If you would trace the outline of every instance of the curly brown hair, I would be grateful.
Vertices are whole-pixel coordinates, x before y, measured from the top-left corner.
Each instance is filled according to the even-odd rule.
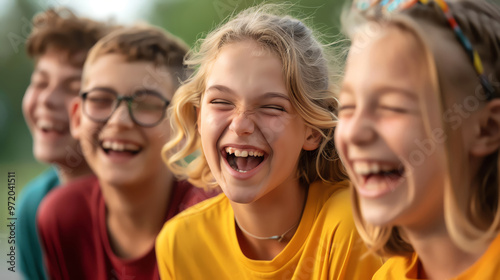
[[[32,22],[33,28],[27,40],[26,49],[28,55],[36,60],[45,53],[49,49],[53,48],[62,51],[62,55],[66,55],[67,61],[75,67],[83,67],[87,52],[97,41],[117,27],[113,25],[96,21],[86,18],[76,16],[72,11],[67,8],[51,8],[34,16]]]

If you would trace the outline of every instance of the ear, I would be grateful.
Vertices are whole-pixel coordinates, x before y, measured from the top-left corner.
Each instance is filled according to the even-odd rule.
[[[484,110],[484,114],[480,118],[480,131],[479,135],[472,145],[471,152],[473,156],[483,157],[489,155],[496,151],[500,148],[500,99],[495,99],[490,101],[489,101]]]
[[[82,103],[81,98],[75,98],[72,102],[70,106],[70,129],[72,137],[78,140],[79,140],[80,134],[81,114],[81,105]]]
[[[314,150],[318,148],[322,138],[320,132],[310,127],[306,127],[306,138],[302,148],[305,150],[310,151]]]

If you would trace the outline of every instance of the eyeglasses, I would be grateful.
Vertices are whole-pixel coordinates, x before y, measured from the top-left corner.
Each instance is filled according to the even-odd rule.
[[[355,0],[356,7],[362,11],[374,6],[378,3],[382,9],[389,13],[402,10],[407,9],[418,3],[425,5],[435,2],[443,13],[447,20],[449,25],[454,32],[458,40],[462,45],[466,51],[477,73],[488,100],[500,97],[496,92],[486,77],[479,53],[472,47],[469,39],[467,38],[458,24],[445,0],[361,0],[357,1]]]
[[[80,94],[84,104],[82,105],[84,114],[95,122],[106,123],[119,106],[122,100],[126,102],[131,119],[137,124],[144,127],[152,127],[158,125],[165,116],[166,109],[170,102],[156,91],[146,90],[137,91],[131,96],[120,96],[113,90],[106,88],[95,88]]]

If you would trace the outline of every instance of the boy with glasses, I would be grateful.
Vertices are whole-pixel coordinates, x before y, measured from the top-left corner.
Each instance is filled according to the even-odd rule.
[[[149,26],[137,26],[116,31],[99,41],[91,51],[84,67],[81,98],[73,104],[71,112],[72,135],[79,140],[85,157],[98,179],[90,179],[53,193],[42,203],[38,219],[39,230],[45,250],[49,275],[54,279],[158,279],[154,242],[165,221],[184,209],[208,197],[206,193],[185,182],[178,182],[162,161],[161,154],[162,147],[170,139],[170,123],[165,114],[168,104],[184,75],[183,58],[188,48],[182,41],[163,31]]]

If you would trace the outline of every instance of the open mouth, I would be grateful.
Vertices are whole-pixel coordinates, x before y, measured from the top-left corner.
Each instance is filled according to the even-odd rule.
[[[36,122],[36,127],[42,131],[42,132],[46,133],[55,132],[53,133],[63,134],[66,130],[67,126],[62,123],[58,123],[43,119],[41,119]]]
[[[394,186],[399,180],[403,178],[405,174],[405,170],[402,164],[386,164],[376,163],[358,162],[353,165],[354,171],[357,175],[361,176],[363,180],[363,184],[369,186],[374,186],[374,184],[367,184],[368,182],[372,182],[385,183],[390,186]]]
[[[104,151],[107,154],[114,153],[118,153],[126,155],[135,155],[139,153],[142,149],[141,147],[135,144],[131,143],[118,142],[118,141],[105,140],[101,142],[101,147]]]
[[[265,153],[262,151],[250,149],[251,150],[245,149],[238,149],[230,147],[226,147],[224,150],[226,159],[231,168],[238,172],[245,173],[253,169],[254,169],[258,166],[263,162]]]

